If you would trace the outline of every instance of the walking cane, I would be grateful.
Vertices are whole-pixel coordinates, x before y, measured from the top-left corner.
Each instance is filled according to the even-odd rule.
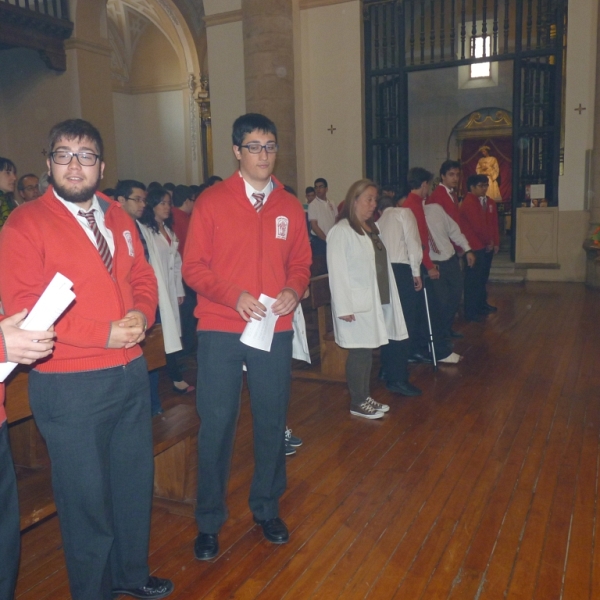
[[[425,285],[423,285],[423,288],[425,303],[429,333],[429,339],[430,349],[432,357],[433,363],[433,368],[435,372],[437,369],[437,363],[435,351],[433,334],[431,321],[429,308],[427,291]]]

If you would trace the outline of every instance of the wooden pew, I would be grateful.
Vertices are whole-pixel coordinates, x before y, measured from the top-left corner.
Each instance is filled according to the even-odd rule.
[[[28,400],[27,389],[28,370],[22,370],[11,379],[7,386],[6,406],[13,457],[17,468],[21,520],[20,525],[23,530],[56,513],[52,492],[49,461],[45,444],[34,422]],[[155,494],[158,500],[170,510],[191,515],[196,494],[196,452],[195,443],[199,426],[199,419],[194,407],[187,405],[177,405],[153,421],[153,439],[155,462]],[[142,345],[150,371],[166,364],[161,325],[155,325],[148,333]],[[184,508],[178,508],[182,503]]]
[[[311,307],[317,310],[320,361],[317,367],[298,369],[294,369],[292,373],[294,378],[316,379],[321,381],[342,382],[346,381],[345,367],[348,351],[342,348],[336,344],[333,331],[328,325],[330,312],[331,297],[327,273],[311,278],[310,283],[310,295]]]

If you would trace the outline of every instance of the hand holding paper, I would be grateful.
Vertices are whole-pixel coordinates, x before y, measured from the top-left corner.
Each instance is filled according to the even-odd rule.
[[[75,299],[75,295],[71,289],[73,285],[71,281],[58,272],[54,277],[42,294],[29,314],[25,319],[20,326],[21,329],[29,331],[47,331],[55,322],[71,303]],[[16,366],[16,362],[7,362],[0,364],[0,382],[3,382]]]
[[[275,327],[278,317],[272,310],[272,306],[277,300],[261,293],[258,301],[265,306],[266,312],[265,316],[260,320],[252,319],[248,322],[240,339],[241,342],[251,347],[269,352],[271,347]]]

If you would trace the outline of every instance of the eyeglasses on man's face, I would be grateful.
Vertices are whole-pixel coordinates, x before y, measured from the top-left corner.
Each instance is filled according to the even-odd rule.
[[[125,199],[133,201],[139,204],[145,204],[146,202],[145,198],[128,197]]]
[[[257,142],[247,144],[238,146],[241,148],[246,148],[250,154],[260,154],[263,148],[267,153],[277,153],[278,149],[278,144],[275,142],[268,142],[267,144],[263,145]]]
[[[69,165],[75,156],[81,166],[94,166],[100,157],[98,154],[87,152],[80,152],[76,153],[64,150],[50,152],[50,156],[54,163],[61,165]]]

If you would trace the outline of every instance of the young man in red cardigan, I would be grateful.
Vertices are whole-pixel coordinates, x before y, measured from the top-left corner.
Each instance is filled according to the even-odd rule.
[[[50,131],[48,167],[52,184],[43,196],[14,210],[0,233],[0,296],[8,313],[32,308],[57,271],[72,281],[76,299],[56,323],[56,344],[52,356],[41,362],[29,373],[29,400],[35,421],[47,444],[51,462],[54,497],[58,512],[72,600],[108,600],[119,593],[147,599],[168,597],[174,587],[169,580],[149,576],[148,551],[153,480],[153,453],[147,366],[140,347],[147,327],[153,325],[157,302],[157,286],[152,267],[147,263],[134,222],[118,203],[96,194],[104,170],[102,138],[96,128],[86,120],[72,119],[58,124]]]
[[[5,384],[0,382],[0,505],[2,509],[0,513],[0,598],[9,600],[13,598],[17,577],[20,542],[19,509],[17,494],[17,486],[9,442],[7,416],[4,406]],[[52,352],[55,335],[53,331],[24,331],[20,326],[26,314],[24,310],[10,317],[0,317],[0,362],[14,362],[28,365],[46,357]]]
[[[199,435],[199,472],[196,516],[199,532],[193,549],[197,560],[211,560],[218,552],[218,532],[227,519],[226,496],[232,450],[239,411],[243,364],[247,366],[247,377],[252,407],[255,465],[249,500],[250,508],[266,539],[273,543],[286,543],[289,537],[287,527],[279,515],[279,499],[286,489],[285,442],[284,436],[291,378],[292,340],[292,315],[309,282],[311,254],[302,206],[272,174],[278,149],[276,127],[272,121],[260,114],[247,114],[238,118],[233,125],[233,151],[240,167],[231,177],[207,189],[196,201],[189,228],[183,264],[183,276],[189,286],[197,292],[198,302],[195,314],[198,318],[198,364],[197,407],[202,423]],[[276,299],[271,309],[278,317],[270,352],[244,345],[239,339],[248,321],[265,317],[266,308],[258,299],[261,293]]]
[[[467,187],[469,191],[465,197],[460,207],[460,225],[463,232],[476,256],[476,262],[474,268],[465,270],[464,297],[465,320],[479,322],[483,320],[483,316],[497,310],[494,306],[488,304],[486,286],[490,271],[493,256],[498,253],[499,245],[498,221],[496,203],[486,195],[489,184],[487,175],[471,175],[467,181]]]

